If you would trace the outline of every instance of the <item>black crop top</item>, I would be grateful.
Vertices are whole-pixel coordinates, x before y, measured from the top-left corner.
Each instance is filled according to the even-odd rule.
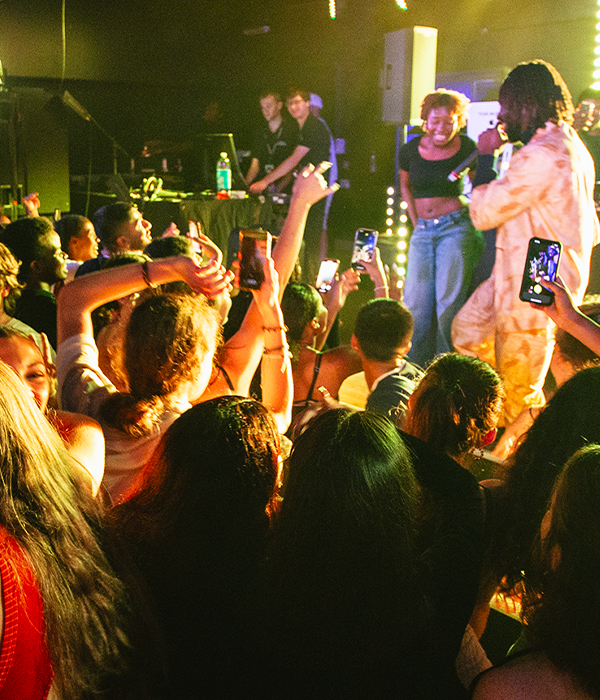
[[[416,199],[436,197],[458,197],[462,192],[462,176],[455,182],[451,182],[447,179],[452,170],[463,162],[477,147],[474,141],[465,135],[459,134],[461,145],[459,151],[452,157],[440,160],[426,160],[420,155],[418,147],[422,137],[416,137],[402,147],[399,153],[399,169],[409,173],[413,197]]]

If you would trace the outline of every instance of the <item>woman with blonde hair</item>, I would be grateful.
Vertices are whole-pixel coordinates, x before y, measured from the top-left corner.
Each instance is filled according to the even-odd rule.
[[[100,514],[99,505],[80,483],[72,463],[56,433],[40,412],[29,391],[11,369],[0,362],[0,573],[2,588],[2,645],[0,651],[0,698],[45,700],[53,682],[61,700],[77,700],[94,697],[107,688],[106,679],[123,669],[122,657],[127,641],[120,619],[125,609],[124,593],[101,548],[98,537]]]

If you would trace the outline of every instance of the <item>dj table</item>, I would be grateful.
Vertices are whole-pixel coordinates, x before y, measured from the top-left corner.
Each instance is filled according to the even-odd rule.
[[[212,197],[154,200],[145,202],[143,210],[144,217],[153,224],[153,231],[155,236],[167,228],[172,221],[176,223],[182,233],[187,231],[190,220],[200,223],[203,232],[208,236],[226,253],[230,232],[236,228],[249,228],[261,226],[268,230],[272,230],[274,225],[274,205],[270,198],[252,196],[244,199],[218,200]]]

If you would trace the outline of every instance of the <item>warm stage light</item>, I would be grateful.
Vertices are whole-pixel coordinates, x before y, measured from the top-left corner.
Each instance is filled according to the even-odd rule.
[[[408,219],[407,215],[405,214],[401,214],[403,215],[400,215],[399,219],[401,223],[407,223]]]
[[[406,201],[402,201],[400,204],[400,208],[404,210],[408,208],[408,205]]]
[[[386,225],[388,226],[392,226],[393,224],[394,223],[392,218],[388,218],[387,220],[386,218]]]
[[[400,237],[404,237],[406,236],[408,232],[406,228],[404,227],[400,227],[398,230],[398,234]]]
[[[393,186],[392,188],[391,186],[387,188],[387,194],[389,195],[393,195],[395,194],[395,190]]]
[[[391,228],[387,228],[385,234],[386,232],[386,235],[390,236],[394,233],[393,232]]]
[[[592,90],[593,89],[596,90],[600,90],[600,82],[596,82],[591,85]]]
[[[393,216],[394,212],[394,211],[392,207],[388,207],[386,211],[386,214],[389,216]]]
[[[388,197],[387,202],[388,205],[392,206],[394,203],[394,198],[392,197]]]

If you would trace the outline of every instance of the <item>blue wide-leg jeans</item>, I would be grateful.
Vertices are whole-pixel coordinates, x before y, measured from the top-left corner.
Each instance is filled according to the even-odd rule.
[[[453,318],[467,300],[474,270],[484,248],[483,235],[473,226],[466,207],[449,214],[432,219],[419,219],[410,240],[404,298],[404,302],[413,314],[414,320],[413,346],[409,354],[410,359],[423,367],[439,353],[452,351],[451,326]]]

